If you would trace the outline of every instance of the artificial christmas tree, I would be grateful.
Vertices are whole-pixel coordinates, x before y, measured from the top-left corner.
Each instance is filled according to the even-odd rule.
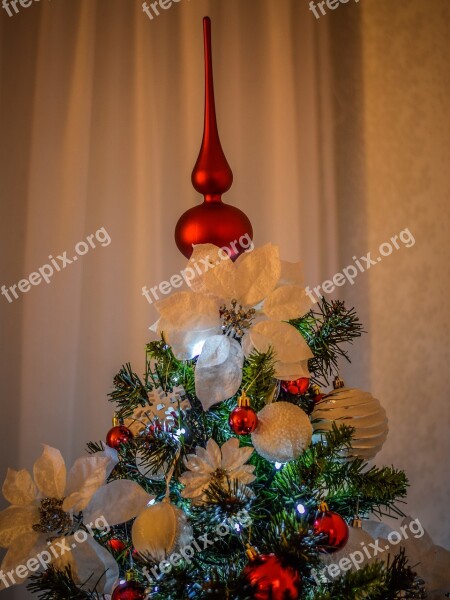
[[[190,259],[190,290],[175,293],[157,304],[161,317],[154,327],[159,339],[148,344],[143,379],[127,364],[117,373],[110,399],[115,405],[114,427],[103,442],[88,444],[89,456],[76,462],[67,479],[64,463],[58,451],[47,447],[34,468],[34,482],[26,471],[10,472],[2,490],[12,506],[0,515],[0,543],[9,549],[1,568],[23,580],[31,576],[30,589],[44,599],[145,598],[157,600],[219,599],[240,600],[383,600],[425,597],[423,583],[409,565],[404,552],[388,546],[380,560],[359,561],[370,556],[371,536],[350,532],[347,523],[376,514],[402,515],[397,503],[406,496],[406,474],[391,467],[369,467],[366,461],[380,449],[388,433],[384,410],[370,394],[344,387],[338,376],[338,358],[348,358],[344,345],[359,337],[363,330],[353,309],[348,310],[342,302],[322,300],[316,307],[310,305],[297,265],[281,261],[278,248],[270,244],[250,251],[251,223],[242,212],[222,204],[221,196],[232,184],[232,175],[218,138],[214,104],[209,20],[205,18],[206,100],[204,141],[193,175],[194,186],[206,197],[201,209],[188,211],[176,228],[177,245]],[[334,379],[335,390],[325,395],[320,391]],[[44,569],[34,574],[33,556]],[[352,544],[347,557],[345,550],[349,538]]]

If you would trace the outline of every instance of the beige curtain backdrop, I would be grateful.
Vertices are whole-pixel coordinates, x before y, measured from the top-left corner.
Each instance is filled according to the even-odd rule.
[[[59,447],[70,463],[82,452],[86,441],[103,439],[110,424],[111,408],[106,398],[117,370],[128,360],[139,373],[144,369],[144,346],[156,313],[141,294],[142,285],[155,286],[185,266],[172,238],[178,215],[200,200],[190,184],[190,174],[200,146],[203,106],[202,15],[212,16],[217,105],[222,142],[235,175],[235,183],[225,199],[246,211],[252,221],[257,245],[270,241],[279,244],[286,259],[304,259],[308,283],[315,285],[408,226],[415,235],[417,245],[397,252],[338,294],[356,305],[370,333],[353,349],[353,369],[346,369],[347,383],[370,389],[386,405],[392,433],[378,461],[407,468],[412,484],[408,511],[428,528],[438,542],[450,545],[447,509],[450,487],[446,460],[448,456],[448,282],[449,247],[446,235],[449,223],[448,48],[449,7],[447,0],[347,3],[317,20],[302,0],[182,0],[150,21],[137,0],[57,0],[37,2],[10,18],[3,10],[0,19],[1,285],[11,286],[66,250],[73,257],[75,245],[104,226],[112,241],[91,251],[11,304],[1,295],[1,480],[8,466],[30,468],[43,442]],[[3,593],[6,598],[28,598],[23,588]]]

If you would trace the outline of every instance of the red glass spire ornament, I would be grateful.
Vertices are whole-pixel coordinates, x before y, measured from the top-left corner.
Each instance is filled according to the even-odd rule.
[[[179,218],[175,231],[175,240],[178,248],[188,258],[192,255],[192,244],[212,243],[227,250],[233,260],[248,247],[253,235],[252,226],[247,216],[239,209],[223,202],[221,196],[230,189],[233,181],[233,175],[222,148],[217,127],[214,92],[212,60],[211,33],[211,20],[206,16],[203,20],[205,64],[205,106],[203,139],[199,155],[192,173],[192,183],[195,189],[205,197],[203,203],[188,210]],[[242,237],[243,243],[238,243]]]

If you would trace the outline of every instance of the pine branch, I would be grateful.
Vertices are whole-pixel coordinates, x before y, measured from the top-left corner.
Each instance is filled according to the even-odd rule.
[[[342,424],[339,428],[334,423],[332,430],[325,435],[322,440],[312,445],[295,461],[291,462],[276,474],[269,492],[273,503],[281,502],[284,506],[294,506],[301,500],[305,505],[312,506],[323,500],[344,517],[351,518],[355,514],[357,502],[361,516],[373,512],[380,514],[385,510],[398,515],[403,514],[395,504],[406,496],[408,482],[405,473],[390,467],[373,467],[369,469],[367,463],[360,459],[342,460],[341,452],[350,446],[353,429]]]
[[[73,580],[71,568],[67,566],[64,571],[60,571],[51,566],[42,573],[38,573],[34,574],[30,577],[30,581],[27,585],[27,589],[34,594],[39,594],[38,598],[41,600],[89,600],[100,599],[101,597],[96,591],[90,592],[83,589],[88,583],[88,580],[78,587]]]
[[[289,513],[284,510],[282,512],[273,515],[269,527],[263,531],[259,531],[257,527],[254,528],[253,537],[255,544],[261,552],[274,552],[282,561],[296,569],[302,576],[309,573],[311,567],[318,564],[317,540],[312,534],[311,527],[307,520],[299,518],[298,513]]]
[[[399,553],[395,556],[393,561],[388,566],[385,579],[385,590],[382,596],[380,593],[369,600],[397,600],[401,598],[409,600],[414,599],[423,599],[427,597],[423,582],[409,565],[404,548],[402,548]]]
[[[105,448],[103,443],[102,441],[98,442],[93,442],[91,441],[87,443],[87,452],[90,454],[94,454],[99,452],[103,452]]]
[[[147,370],[150,379],[157,379],[159,385],[165,390],[172,390],[175,385],[182,385],[189,397],[195,397],[195,375],[194,371],[195,361],[181,361],[176,359],[170,346],[163,340],[150,342],[146,347],[147,353],[147,362],[148,366]]]
[[[124,419],[132,415],[135,409],[139,406],[149,405],[148,393],[146,387],[138,376],[132,371],[130,363],[126,363],[121,369],[114,379],[115,390],[109,394],[110,401],[117,403],[118,407],[117,416]]]
[[[354,572],[348,572],[342,577],[328,585],[321,587],[321,590],[316,593],[311,597],[315,600],[368,600],[376,597],[377,594],[385,591],[385,571],[383,563],[377,562],[366,566]],[[383,597],[384,600],[388,599]]]
[[[408,600],[419,599],[425,599],[427,596],[423,586],[423,583],[409,565],[403,548],[394,558],[392,562],[386,565],[383,561],[369,564],[354,572],[347,572],[345,575],[325,586],[321,586],[320,590],[311,597],[314,600],[397,600],[404,599]]]
[[[274,377],[275,371],[274,364],[275,362],[273,350],[271,349],[266,353],[261,353],[254,351],[244,362],[243,372],[242,389],[246,391],[253,401],[252,406],[256,412],[261,410],[265,404],[267,399],[273,391],[275,387]]]
[[[346,309],[344,303],[340,301],[327,302],[324,298],[317,304],[317,310],[312,310],[305,316],[299,319],[291,320],[290,323],[303,335],[314,354],[314,358],[309,361],[309,367],[314,376],[314,381],[320,384],[329,384],[329,378],[338,373],[338,365],[340,357],[350,362],[347,351],[340,347],[344,343],[353,343],[354,339],[360,337],[364,331],[354,308]]]

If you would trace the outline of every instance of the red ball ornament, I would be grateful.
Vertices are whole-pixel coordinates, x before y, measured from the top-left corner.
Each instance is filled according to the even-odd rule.
[[[340,550],[346,545],[349,537],[349,529],[345,520],[337,513],[327,510],[320,511],[314,523],[313,529],[315,534],[325,536],[320,543],[319,549],[322,553],[331,554]]]
[[[231,411],[229,418],[229,426],[236,435],[246,435],[252,433],[256,429],[258,422],[258,418],[256,412],[249,406],[247,407],[243,406],[239,406]]]
[[[192,174],[192,183],[195,189],[204,196],[204,203],[188,210],[180,217],[175,230],[175,241],[180,251],[189,259],[193,251],[192,244],[212,243],[219,247],[228,249],[227,254],[234,260],[245,250],[249,248],[253,232],[251,224],[247,216],[236,207],[223,203],[221,197],[232,186],[233,174],[221,146],[217,125],[214,94],[211,41],[211,23],[209,17],[203,19],[204,31],[205,77],[205,106],[203,139],[199,155]],[[244,245],[239,240],[245,239]]]
[[[120,584],[115,588],[111,597],[111,600],[145,600],[147,596],[143,587],[139,584],[135,582],[131,581],[127,581]]]
[[[252,433],[256,428],[258,424],[258,418],[256,412],[250,407],[250,399],[244,390],[238,400],[238,406],[231,411],[229,418],[229,426],[236,435],[244,435]]]
[[[296,380],[282,381],[281,384],[283,391],[292,395],[302,395],[306,393],[309,388],[310,382],[309,378],[303,377]]]
[[[291,567],[283,567],[277,557],[273,554],[257,556],[248,564],[244,571],[245,578],[253,588],[253,598],[256,600],[297,600],[301,592],[301,578],[297,571]]]
[[[125,542],[121,540],[116,538],[111,538],[113,539],[108,540],[107,545],[109,549],[115,553],[119,554],[123,552],[125,550],[126,546]]]
[[[126,427],[122,425],[116,425],[109,431],[107,435],[106,440],[107,445],[115,449],[119,449],[120,445],[129,441],[133,438],[132,432]]]

